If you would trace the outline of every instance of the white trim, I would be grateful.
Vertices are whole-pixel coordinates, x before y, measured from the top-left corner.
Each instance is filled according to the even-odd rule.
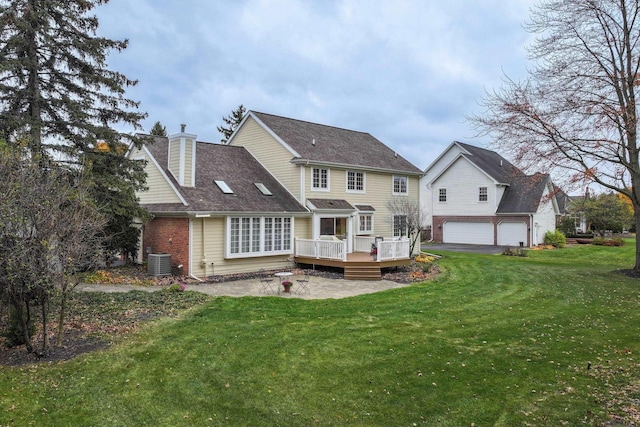
[[[447,203],[448,201],[448,190],[447,192],[448,187],[437,187],[437,194],[435,194],[438,203]],[[443,201],[440,200],[440,190],[444,190],[445,192],[444,197],[445,195],[445,200]]]
[[[301,157],[299,153],[298,153],[289,145],[276,134],[257,117],[252,111],[248,111],[248,112],[228,140],[226,145],[231,145],[236,135],[243,126],[249,117],[253,118],[259,126],[260,126],[271,136],[278,142],[288,151],[292,154],[293,157]]]
[[[503,185],[508,186],[508,183],[499,182],[485,171],[473,162],[463,153],[459,153],[454,159],[445,166],[443,167],[441,171],[430,180],[427,184],[427,186],[430,186],[445,173],[449,171],[449,170],[455,162],[462,158],[487,177],[496,185]]]
[[[488,203],[489,199],[488,186],[479,186],[478,189],[478,203]],[[485,189],[485,196],[486,200],[481,200],[482,191],[480,190]]]
[[[406,175],[399,174],[395,174],[393,175],[392,176],[392,195],[397,196],[408,196],[409,194],[409,177]],[[403,178],[405,181],[406,192],[396,192],[395,189],[395,182],[396,178]]]
[[[173,190],[184,206],[188,206],[188,204],[184,198],[166,174],[163,169],[145,145],[142,148],[155,166],[161,174],[171,188]]]
[[[345,192],[347,193],[362,194],[366,194],[366,172],[362,171],[352,170],[345,170]],[[349,189],[349,173],[358,174],[362,174],[362,190],[354,189]],[[358,183],[356,177],[354,177],[354,184]]]
[[[179,171],[179,178],[178,180],[181,186],[185,186],[185,168],[186,146],[186,140],[183,136],[179,140],[179,167],[178,165]]]
[[[360,212],[356,215],[357,229],[357,233],[358,235],[367,234],[367,235],[374,234],[374,213],[370,212]],[[361,221],[361,217],[370,217],[370,222],[371,224],[370,229],[366,230],[360,228]]]
[[[426,175],[430,169],[436,165],[451,149],[453,146],[457,146],[460,150],[461,151],[467,154],[470,154],[470,152],[460,145],[460,143],[454,140],[428,167],[427,167],[424,171],[425,176]]]
[[[310,191],[313,192],[330,192],[331,190],[331,170],[330,168],[318,167],[315,166],[311,167],[311,182]],[[313,174],[315,169],[322,171],[322,170],[326,170],[327,174],[327,178],[326,179],[327,183],[327,187],[326,188],[318,187],[314,187],[314,178]]]
[[[262,257],[267,256],[290,255],[294,253],[294,242],[295,220],[293,216],[261,216],[231,215],[226,217],[225,225],[225,258],[230,259],[236,259]],[[259,250],[255,252],[249,252],[231,253],[231,220],[235,218],[241,220],[245,218],[255,218],[259,219]],[[265,251],[265,218],[270,218],[274,219],[278,218],[284,220],[288,218],[290,222],[289,233],[289,249],[276,250],[270,251]],[[239,241],[239,244],[243,243]]]
[[[306,187],[305,189],[306,181],[306,173],[307,167],[301,164],[300,169],[300,197],[299,201],[303,202],[306,198]]]
[[[191,169],[191,180],[190,185],[191,187],[195,187],[196,179],[196,157],[197,149],[196,151],[197,142],[195,138],[193,138],[192,149],[191,164],[192,162]]]

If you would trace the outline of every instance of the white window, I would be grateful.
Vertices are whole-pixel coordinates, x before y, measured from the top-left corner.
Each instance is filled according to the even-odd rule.
[[[479,200],[480,202],[484,202],[488,201],[488,188],[486,187],[479,187]]]
[[[358,224],[358,234],[373,234],[373,215],[369,213],[362,213],[357,216],[359,217]]]
[[[329,191],[329,170],[322,168],[312,168],[312,189],[319,191]]]
[[[440,188],[439,190],[438,197],[438,201],[441,202],[446,202],[447,200],[447,189],[445,188]]]
[[[292,253],[292,231],[293,223],[292,218],[288,217],[229,217],[227,223],[227,257],[234,258],[269,255],[274,254],[288,254]]]
[[[393,215],[393,236],[398,237],[407,236],[407,215]]]
[[[352,192],[365,192],[365,176],[364,172],[347,171],[347,191]]]
[[[393,176],[393,194],[396,195],[406,195],[408,192],[408,178],[405,176]]]

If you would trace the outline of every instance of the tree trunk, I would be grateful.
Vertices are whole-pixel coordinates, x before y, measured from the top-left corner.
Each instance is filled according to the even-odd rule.
[[[28,353],[33,353],[33,347],[31,342],[31,338],[29,330],[30,321],[30,317],[29,306],[28,301],[19,300],[12,298],[12,304],[15,310],[18,317],[20,323],[23,336],[23,341]],[[26,310],[27,311],[23,311],[23,303]]]
[[[638,234],[640,231],[640,204],[634,201],[634,218],[636,237],[635,263],[634,268],[635,271],[640,271],[640,239]]]
[[[41,297],[41,304],[42,326],[42,348],[41,352],[42,356],[47,355],[49,345],[48,344],[48,339],[47,316],[47,298],[46,293],[47,292],[43,291]]]
[[[56,347],[61,347],[62,345],[64,333],[64,322],[66,314],[67,285],[66,284],[61,287],[61,297],[59,314],[58,319],[58,326],[56,343]]]

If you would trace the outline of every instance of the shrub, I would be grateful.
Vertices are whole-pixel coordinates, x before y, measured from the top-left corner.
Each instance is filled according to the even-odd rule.
[[[604,239],[601,237],[594,237],[592,243],[594,245],[602,246],[604,243]]]
[[[509,256],[514,256],[527,257],[528,255],[528,251],[524,249],[520,248],[515,248],[507,247],[503,249],[502,254],[502,255]]]
[[[623,246],[624,244],[624,240],[620,238],[614,238],[612,239],[607,239],[603,241],[603,245],[606,246]]]
[[[551,245],[557,248],[562,248],[566,246],[566,238],[564,234],[558,230],[552,231],[547,231],[544,238],[544,245]]]
[[[186,287],[184,284],[174,284],[165,289],[168,292],[181,292],[185,291]]]

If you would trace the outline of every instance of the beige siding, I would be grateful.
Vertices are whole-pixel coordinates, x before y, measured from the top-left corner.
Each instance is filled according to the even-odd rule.
[[[393,230],[393,217],[387,206],[389,201],[394,197],[407,197],[418,203],[419,197],[419,182],[417,177],[408,176],[408,196],[393,196],[393,174],[374,172],[365,172],[365,193],[347,192],[346,184],[347,169],[331,168],[329,173],[330,183],[330,191],[311,191],[313,167],[307,166],[305,172],[306,194],[307,198],[334,199],[345,199],[352,205],[360,204],[373,206],[375,210],[373,217],[374,221],[373,235],[392,236]],[[357,224],[354,224],[354,231],[357,231]]]
[[[174,176],[175,178],[179,180],[180,151],[180,139],[169,140],[169,149],[168,168]]]
[[[166,203],[181,203],[180,199],[174,190],[169,184],[156,165],[143,150],[137,150],[131,153],[130,157],[134,159],[138,158],[142,159],[144,158],[147,162],[145,169],[147,176],[146,182],[148,189],[147,191],[139,191],[135,194],[139,197],[141,204]]]
[[[300,198],[300,176],[299,167],[289,163],[293,157],[290,152],[251,117],[249,117],[242,127],[234,137],[232,144],[235,146],[243,146],[282,184],[300,201],[304,203]]]
[[[214,218],[195,218],[191,220],[192,262],[192,274],[200,278],[216,275],[222,275],[251,272],[255,272],[261,269],[270,270],[286,269],[293,267],[292,255],[282,255],[233,259],[225,259],[225,235],[226,218],[222,217]],[[295,218],[295,237],[303,237],[298,234],[299,230],[303,231],[307,228],[305,224],[308,220]],[[204,228],[204,240],[203,237],[203,226]]]
[[[184,172],[184,186],[188,186],[191,187],[196,186],[192,176],[193,170],[193,161],[195,160],[193,154],[193,145],[195,142],[191,139],[186,139],[185,144],[185,149]]]
[[[306,239],[310,239],[313,237],[312,232],[312,221],[310,216],[303,218],[295,218],[294,227],[294,238]]]

